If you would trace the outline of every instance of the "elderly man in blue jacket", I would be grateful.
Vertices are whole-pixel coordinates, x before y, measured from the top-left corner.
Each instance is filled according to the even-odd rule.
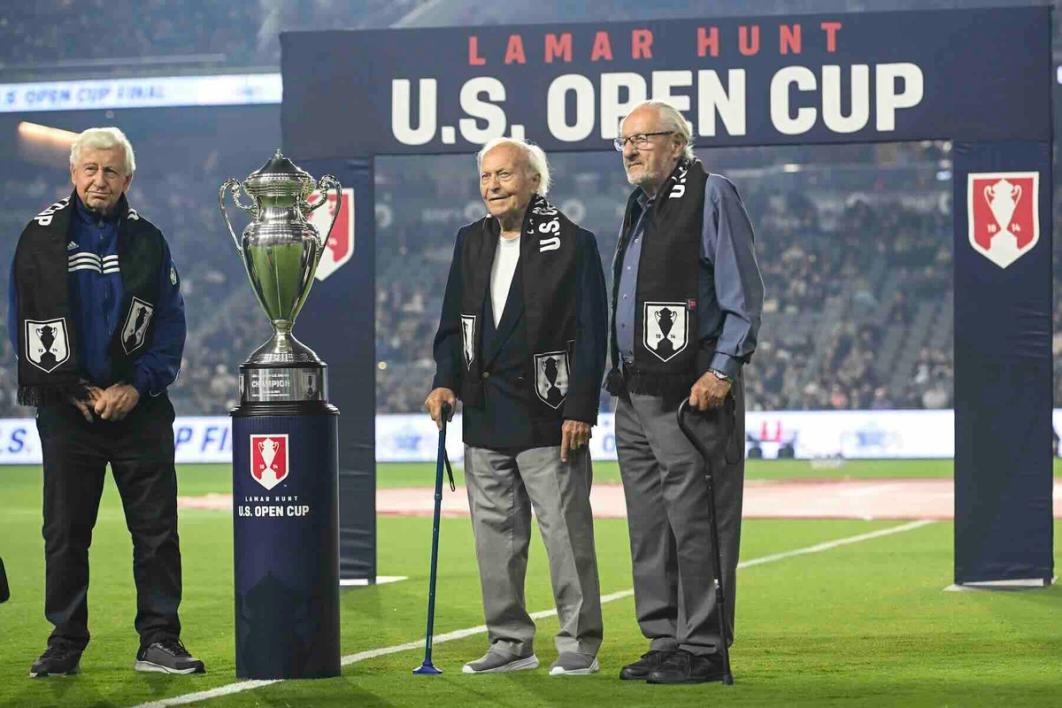
[[[186,332],[179,278],[162,232],[129,206],[125,195],[135,173],[135,155],[127,137],[117,128],[92,128],[81,133],[71,147],[70,170],[74,193],[34,216],[21,234],[11,271],[8,328],[18,359],[18,397],[21,404],[35,406],[43,456],[46,576],[45,615],[54,626],[45,652],[31,665],[31,677],[77,674],[81,655],[89,641],[87,599],[89,575],[88,554],[108,463],[112,469],[133,541],[133,567],[137,593],[136,629],[141,639],[134,669],[177,674],[203,673],[203,663],[189,654],[180,640],[181,563],[177,527],[176,482],[172,425],[175,413],[165,391],[178,375]]]

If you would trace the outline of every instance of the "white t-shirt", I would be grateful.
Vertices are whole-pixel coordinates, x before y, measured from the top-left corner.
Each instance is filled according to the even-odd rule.
[[[494,323],[497,328],[502,317],[505,305],[518,262],[520,253],[520,236],[510,240],[499,236],[498,243],[491,273],[491,294]]]

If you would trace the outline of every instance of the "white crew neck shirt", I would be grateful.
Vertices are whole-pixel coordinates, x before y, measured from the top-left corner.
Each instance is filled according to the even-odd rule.
[[[510,240],[500,236],[499,237],[491,272],[491,293],[494,324],[496,328],[501,320],[520,255],[520,236]]]

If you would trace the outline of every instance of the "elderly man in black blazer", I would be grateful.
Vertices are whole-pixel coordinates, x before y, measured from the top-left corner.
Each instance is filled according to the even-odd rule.
[[[600,598],[589,496],[592,474],[587,444],[596,418],[606,349],[607,299],[600,257],[593,234],[575,225],[545,199],[551,177],[542,149],[521,140],[506,138],[489,142],[477,156],[481,195],[490,214],[458,232],[434,348],[437,376],[424,406],[438,424],[444,407],[462,400],[466,479],[490,645],[486,655],[465,665],[464,673],[491,673],[535,669],[540,664],[533,650],[534,624],[525,607],[524,592],[532,506],[546,547],[560,627],[555,643],[559,654],[550,675],[584,676],[599,670],[596,656],[602,637]]]

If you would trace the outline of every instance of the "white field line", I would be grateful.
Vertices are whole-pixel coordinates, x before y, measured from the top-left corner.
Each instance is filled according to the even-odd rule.
[[[893,527],[827,542],[808,547],[783,552],[745,561],[739,563],[738,568],[746,568],[773,562],[797,556],[818,553],[842,546],[917,529],[936,522],[932,520],[919,520]]]
[[[839,547],[913,530],[935,523],[933,520],[920,520],[897,526],[822,543],[740,562],[737,568],[742,569],[775,562],[793,557],[819,553]],[[286,679],[271,680],[253,680],[238,682],[203,691],[176,696],[138,705],[133,708],[161,708],[204,701],[250,690],[280,682]],[[411,642],[360,652],[342,657],[341,662],[344,666],[396,653],[423,648],[426,641],[422,638]],[[484,633],[488,630],[484,624],[433,636],[433,645],[457,640]],[[605,604],[633,596],[633,590],[629,589],[601,596],[601,603]],[[529,614],[534,619],[543,619],[557,615],[556,609],[548,609]]]

